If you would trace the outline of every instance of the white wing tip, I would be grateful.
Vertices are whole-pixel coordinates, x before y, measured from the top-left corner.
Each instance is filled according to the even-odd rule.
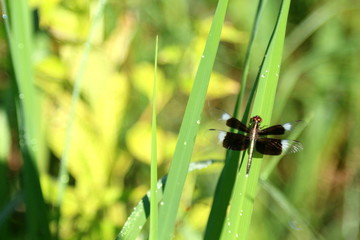
[[[297,141],[289,140],[281,140],[281,141],[283,152],[288,153],[293,153],[298,152],[304,149],[301,143]]]
[[[226,132],[220,131],[219,136],[218,134],[218,138],[219,142],[223,142],[225,138],[226,134]]]
[[[292,128],[293,127],[291,123],[287,123],[282,125],[286,131],[290,131]]]
[[[226,121],[232,117],[231,115],[227,113],[223,113],[221,116],[221,120],[222,120]]]

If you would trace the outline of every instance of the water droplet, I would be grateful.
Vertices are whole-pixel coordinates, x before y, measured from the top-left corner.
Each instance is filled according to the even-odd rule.
[[[270,71],[266,70],[264,71],[267,73]]]
[[[200,124],[200,120],[197,120],[196,124],[197,122],[198,126]]]
[[[228,233],[231,234],[231,230],[228,230]]]
[[[25,94],[21,93],[20,92],[19,97],[22,101],[24,99],[24,95]]]
[[[261,77],[264,78],[265,78],[265,74],[262,74]]]
[[[230,226],[230,222],[229,221],[227,225]]]
[[[236,235],[236,238],[238,238],[239,234],[238,236],[238,232]]]
[[[187,142],[185,140],[184,145],[187,145]]]
[[[201,58],[204,58],[205,56],[203,54]]]
[[[289,221],[289,224],[292,229],[297,230],[302,230],[301,226],[300,226],[296,220],[294,221]]]
[[[163,206],[164,204],[163,200],[162,202],[161,200],[160,205]]]
[[[142,229],[142,226],[137,227],[140,229]]]
[[[5,19],[7,19],[8,16],[6,14],[2,14],[2,18]]]

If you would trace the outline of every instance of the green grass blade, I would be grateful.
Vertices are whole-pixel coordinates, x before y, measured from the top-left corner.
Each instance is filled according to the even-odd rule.
[[[12,200],[3,205],[1,205],[0,220],[0,227],[1,225],[0,233],[2,238],[0,239],[9,239],[5,237],[9,232],[7,228],[9,224],[8,224],[7,220],[11,217],[11,214],[15,211],[18,206],[24,202],[24,200],[23,195],[21,191],[18,191],[13,197],[12,195]]]
[[[195,79],[194,83],[185,112],[178,139],[173,159],[171,165],[169,173],[167,185],[165,189],[163,201],[160,206],[159,219],[163,224],[159,230],[159,239],[170,239],[172,236],[175,224],[178,207],[182,191],[188,170],[194,144],[200,121],[201,114],[205,100],[208,85],[217,50],[219,44],[221,31],[224,20],[228,2],[227,0],[221,0],[218,4],[214,18],[207,41]]]
[[[23,1],[10,1],[9,10],[10,16],[7,15],[5,1],[2,2],[4,13],[8,37],[11,54],[19,93],[19,101],[23,112],[24,122],[22,137],[35,159],[33,160],[37,160],[35,145],[38,140],[37,138],[39,130],[39,96],[34,85],[34,79],[32,59],[32,33],[30,11],[26,1],[22,0]]]
[[[17,110],[20,142],[20,147],[24,164],[22,170],[22,187],[24,190],[24,196],[26,207],[26,214],[27,230],[26,234],[29,239],[50,239],[50,234],[47,209],[43,197],[39,179],[38,170],[42,147],[41,143],[40,118],[40,108],[39,93],[35,90],[34,82],[32,60],[32,23],[30,15],[30,10],[26,0],[20,1],[10,1],[8,16],[6,2],[2,1],[3,16],[5,23],[15,75],[19,93],[18,106]],[[9,22],[9,17],[11,17],[11,25]]]
[[[204,238],[207,239],[219,238],[221,233],[223,224],[225,219],[227,209],[231,196],[232,191],[234,184],[239,162],[240,153],[235,151],[228,151],[226,155],[225,165],[222,171],[216,187],[213,203],[207,225],[205,233]],[[237,116],[238,110],[244,95],[245,91],[249,68],[250,64],[250,60],[253,47],[258,30],[259,22],[261,18],[263,11],[265,0],[261,0],[258,5],[257,12],[255,16],[254,23],[248,49],[246,53],[241,81],[241,85],[242,87],[238,95],[233,116]]]
[[[284,0],[282,3],[278,18],[261,66],[257,81],[258,83],[253,107],[251,112],[251,116],[258,115],[263,116],[263,125],[269,125],[271,117],[274,102],[282,56],[282,51],[285,37],[285,33],[290,0]],[[257,184],[259,176],[261,163],[262,158],[254,156],[249,176],[246,175],[246,164],[243,164],[237,176],[234,189],[228,218],[225,224],[221,237],[221,239],[246,239],[250,224],[254,200],[257,188]],[[247,159],[248,155],[246,152],[244,159]]]
[[[137,238],[140,232],[145,224],[150,212],[150,203],[149,196],[150,192],[148,192],[137,205],[134,209],[131,214],[128,218],[120,232],[115,240],[132,240]],[[156,200],[158,205],[161,200],[163,196],[163,191],[166,181],[167,175],[157,182]]]
[[[260,180],[259,182],[262,188],[267,192],[286,214],[291,221],[292,222],[296,223],[296,228],[301,230],[300,234],[301,238],[305,238],[306,235],[306,239],[323,239],[323,237],[314,231],[310,225],[302,215],[290,202],[282,192],[272,185],[267,181]],[[279,215],[279,213],[275,213],[275,215]]]
[[[0,149],[0,182],[2,183],[0,187],[0,210],[1,208],[0,216],[0,238],[4,239],[8,238],[8,224],[1,221],[2,217],[1,216],[9,217],[6,215],[5,207],[10,198],[9,193],[9,188],[8,190],[9,183],[7,175],[7,164],[6,160],[8,155],[10,151],[11,143],[11,139],[8,122],[7,121],[5,111],[0,107],[0,130],[1,134]]]
[[[154,70],[155,68],[154,75],[153,95],[152,118],[152,135],[151,158],[151,193],[150,204],[151,202],[150,211],[150,240],[157,240],[158,231],[158,211],[157,188],[157,149],[156,126],[156,80],[157,68],[158,46],[158,35],[156,38],[155,57]]]
[[[317,9],[296,27],[288,36],[286,40],[286,48],[284,52],[284,59],[286,59],[307,39],[323,25],[328,21],[335,16],[337,16],[348,7],[346,4],[337,4],[339,3],[334,1],[330,1],[322,5]]]
[[[67,170],[68,162],[72,140],[71,142],[72,136],[73,124],[75,117],[76,108],[80,93],[80,89],[82,84],[85,68],[90,51],[91,47],[91,42],[97,33],[97,25],[100,21],[107,0],[99,0],[95,15],[94,17],[85,47],[80,63],[79,69],[77,73],[75,81],[74,88],[72,95],[66,134],[64,145],[64,150],[61,158],[61,162],[59,174],[58,179],[58,187],[57,200],[56,205],[58,206],[57,221],[57,235],[59,232],[60,224],[61,216],[60,218],[61,211],[61,207],[68,178],[68,174]]]
[[[250,39],[249,44],[245,57],[242,76],[241,77],[241,86],[242,86],[238,95],[233,116],[237,117],[238,114],[237,114],[245,93],[248,74],[250,66],[250,59],[252,55],[253,48],[256,36],[257,36],[259,24],[261,19],[264,7],[266,3],[266,0],[260,0],[258,5],[256,14],[255,16],[254,23]]]
[[[150,207],[150,203],[149,196],[150,192],[148,192],[137,205],[134,209],[130,216],[129,216],[122,229],[115,240],[129,240],[136,239],[145,224],[148,217],[149,217]],[[189,170],[187,171],[191,172],[195,170],[199,170],[204,169],[213,164],[223,162],[216,160],[207,160],[203,161],[194,162],[190,163]],[[167,176],[165,176],[157,182],[156,198],[158,204],[161,201],[163,196],[163,191],[165,187]]]
[[[240,153],[235,151],[228,151],[226,158],[224,167],[222,171],[215,190],[214,198],[211,210],[205,232],[204,239],[219,239],[222,229],[231,195],[238,167],[238,164]]]

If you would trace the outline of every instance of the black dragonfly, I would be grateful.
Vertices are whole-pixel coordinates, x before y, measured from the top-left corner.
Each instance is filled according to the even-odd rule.
[[[227,113],[223,113],[221,119],[225,121],[227,126],[240,131],[246,134],[228,132],[215,129],[209,129],[220,131],[219,138],[224,148],[239,151],[249,149],[246,173],[248,175],[250,170],[254,148],[258,152],[265,155],[278,155],[298,152],[302,150],[303,146],[299,141],[284,139],[267,138],[266,135],[282,135],[292,130],[300,121],[271,126],[263,129],[260,128],[260,124],[263,119],[259,116],[252,117],[250,127],[248,127],[236,118]]]

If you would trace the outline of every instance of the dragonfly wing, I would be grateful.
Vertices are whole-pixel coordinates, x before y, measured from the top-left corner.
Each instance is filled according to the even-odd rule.
[[[219,141],[222,142],[223,147],[229,149],[233,150],[240,151],[247,149],[249,147],[250,141],[249,137],[245,136],[240,134],[223,131],[214,129],[208,129],[213,131],[215,130],[219,132],[218,138],[219,136]]]
[[[256,149],[259,153],[267,155],[277,155],[293,153],[301,151],[303,148],[302,144],[300,142],[292,140],[287,140],[268,138],[258,138],[256,141]]]
[[[258,135],[262,136],[267,135],[282,135],[290,131],[291,131],[300,124],[304,122],[302,121],[296,121],[294,122],[286,123],[272,126],[267,128],[261,129],[258,133]]]

